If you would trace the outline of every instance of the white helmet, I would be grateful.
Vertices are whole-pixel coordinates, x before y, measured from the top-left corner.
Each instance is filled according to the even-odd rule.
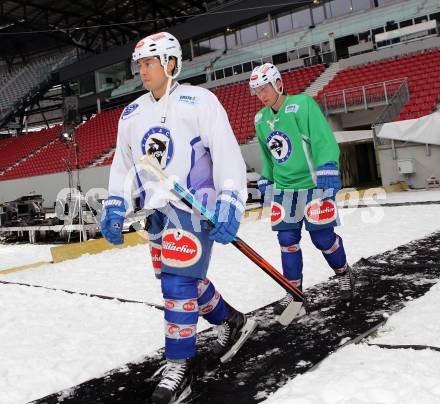
[[[174,80],[180,73],[182,65],[182,52],[180,44],[174,36],[166,32],[160,32],[141,39],[136,45],[132,57],[133,62],[132,67],[133,74],[139,73],[139,68],[136,62],[141,58],[157,56],[160,60],[160,62],[164,69],[167,75],[167,66],[171,56],[176,57],[176,67],[174,75],[170,76]]]
[[[277,93],[282,94],[283,92],[283,84],[282,80],[281,75],[277,67],[270,63],[265,63],[265,64],[255,67],[252,72],[249,82],[250,89],[252,94],[255,95],[255,89],[268,83],[271,83]],[[281,87],[279,90],[276,84],[277,80],[281,80]]]

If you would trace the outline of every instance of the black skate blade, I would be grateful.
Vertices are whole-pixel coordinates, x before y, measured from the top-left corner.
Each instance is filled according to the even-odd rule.
[[[278,317],[278,321],[281,325],[286,326],[288,325],[298,316],[305,314],[305,310],[303,302],[292,301],[286,308]]]
[[[234,357],[239,350],[241,348],[257,326],[257,322],[254,320],[248,318],[245,324],[241,330],[241,335],[239,339],[235,343],[228,352],[225,353],[219,360],[223,363],[228,361]]]

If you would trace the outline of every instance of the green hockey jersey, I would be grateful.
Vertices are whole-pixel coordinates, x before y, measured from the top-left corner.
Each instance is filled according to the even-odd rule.
[[[316,102],[310,97],[303,94],[297,95],[287,95],[277,114],[269,107],[262,108],[255,116],[255,128],[261,151],[263,167],[261,175],[274,182],[277,189],[301,190],[315,188],[315,172],[319,166],[328,162],[335,162],[339,168],[339,147],[332,131]]]

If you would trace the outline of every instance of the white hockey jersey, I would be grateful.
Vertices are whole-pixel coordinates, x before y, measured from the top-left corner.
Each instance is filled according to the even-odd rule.
[[[110,173],[109,186],[109,195],[123,197],[131,206],[131,200],[139,195],[144,208],[149,209],[159,208],[170,202],[182,209],[189,210],[184,204],[138,164],[141,158],[148,153],[152,153],[168,176],[174,175],[178,177],[180,183],[188,188],[198,200],[210,209],[214,209],[216,196],[223,190],[231,190],[239,192],[244,204],[247,196],[246,183],[246,167],[239,147],[230,125],[226,112],[214,94],[204,88],[176,83],[170,88],[166,123],[160,124],[163,113],[164,96],[157,102],[151,93],[144,94],[125,108],[119,120],[117,146]]]

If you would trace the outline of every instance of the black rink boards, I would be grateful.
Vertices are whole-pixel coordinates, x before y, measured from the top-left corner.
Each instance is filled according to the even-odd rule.
[[[425,294],[440,278],[440,231],[382,254],[358,261],[353,267],[357,277],[356,298],[348,305],[339,302],[337,286],[333,278],[306,290],[311,309],[310,314],[295,321],[285,329],[275,321],[271,313],[271,305],[250,313],[259,321],[259,326],[237,355],[229,363],[219,364],[208,351],[215,334],[209,330],[199,335],[199,355],[196,365],[197,379],[193,387],[193,394],[187,403],[223,404],[228,403],[258,403],[297,375],[306,372],[344,344],[375,329],[388,315],[398,311],[409,301]],[[157,381],[151,377],[163,362],[161,350],[154,355],[146,358],[140,363],[130,364],[67,390],[36,400],[34,404],[71,403],[97,404],[124,403],[147,403]]]

